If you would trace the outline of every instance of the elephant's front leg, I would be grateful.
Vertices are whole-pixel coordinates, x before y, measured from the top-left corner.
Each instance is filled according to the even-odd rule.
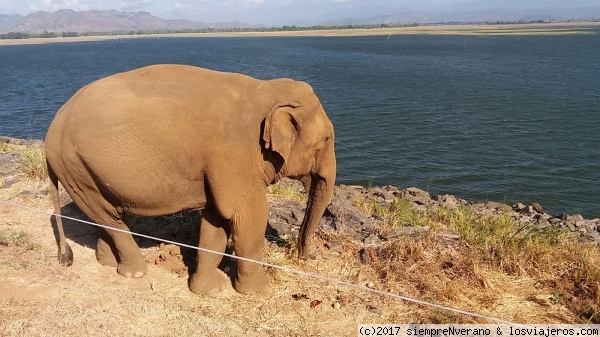
[[[233,243],[237,257],[238,256],[256,261],[262,261],[263,257],[264,234],[266,229],[268,218],[268,208],[265,194],[252,199],[232,220]],[[259,293],[265,291],[269,285],[269,279],[261,270],[261,265],[253,262],[238,260],[237,265],[237,275],[234,281],[234,288],[239,292],[243,294]]]
[[[225,289],[228,280],[219,272],[218,267],[222,259],[222,255],[199,250],[197,256],[197,270],[191,277],[189,286],[191,291],[197,294],[211,294],[219,292]],[[200,226],[200,236],[199,247],[205,249],[222,253],[225,251],[229,235],[229,229],[227,221],[223,218],[213,209],[204,209],[202,212],[202,220]]]

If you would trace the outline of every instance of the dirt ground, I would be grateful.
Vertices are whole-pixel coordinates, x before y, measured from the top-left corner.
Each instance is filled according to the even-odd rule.
[[[247,296],[236,293],[231,286],[215,296],[197,296],[187,289],[188,267],[192,267],[195,256],[193,251],[144,239],[138,241],[144,252],[149,265],[149,272],[144,278],[128,279],[117,274],[115,268],[98,265],[94,253],[96,230],[88,225],[65,221],[65,231],[75,257],[74,266],[66,268],[59,266],[56,259],[56,241],[49,215],[2,204],[0,208],[0,231],[4,236],[0,250],[0,336],[54,336],[77,335],[100,336],[171,336],[180,335],[205,336],[355,336],[358,323],[374,323],[459,322],[463,323],[484,322],[437,309],[433,309],[330,283],[276,270],[267,270],[273,284],[267,294]],[[299,262],[288,248],[268,244],[265,251],[268,262],[339,279],[345,279],[360,285],[378,286],[377,277],[373,269],[358,262],[352,249],[341,252],[328,251],[324,246],[326,242],[319,239],[316,244],[318,259]],[[561,323],[578,321],[565,307],[549,305],[547,293],[542,290],[526,299],[513,294],[511,290],[534,285],[534,279],[512,278],[510,288],[503,286],[501,297],[491,297],[483,314],[521,322],[548,322]],[[155,224],[155,228],[143,228],[144,219],[128,219],[132,229],[193,244],[199,213],[190,213],[150,220]],[[51,212],[51,205],[45,187],[18,182],[7,188],[0,188],[0,200],[6,200]],[[461,309],[470,310],[469,302],[480,291],[474,288],[456,296],[458,302],[464,302]],[[62,208],[65,215],[83,217],[71,203]],[[231,270],[232,262],[227,260],[223,264],[223,270]],[[424,300],[436,300],[422,295]],[[63,202],[69,197],[62,193]]]
[[[380,297],[291,274],[269,270],[273,285],[267,294],[248,296],[237,294],[231,286],[221,293],[213,296],[197,296],[187,289],[188,269],[183,262],[193,265],[194,253],[184,249],[183,256],[179,247],[161,244],[144,239],[139,241],[149,264],[149,272],[144,278],[128,279],[117,274],[115,269],[97,264],[94,252],[96,231],[92,226],[65,221],[65,231],[75,256],[74,266],[66,268],[59,266],[56,259],[56,241],[49,215],[2,204],[0,208],[0,233],[12,237],[3,241],[0,250],[0,336],[56,336],[77,335],[100,336],[173,336],[178,335],[207,336],[286,336],[351,335],[355,333],[359,322],[399,321],[402,316],[409,314],[409,307],[399,302],[395,309],[384,314],[376,309]],[[17,183],[10,187],[0,189],[0,199],[26,205],[48,211],[52,209],[44,186],[34,187]],[[324,260],[336,257],[323,255],[321,260],[313,260],[293,267],[320,274]],[[286,249],[268,246],[268,261],[277,263],[287,259]],[[71,204],[63,208],[64,215],[81,216]],[[178,220],[196,221],[197,214],[179,215]],[[170,238],[186,235],[179,229],[175,229]],[[134,231],[139,219],[133,219],[131,227]],[[189,238],[184,243],[193,244]],[[197,222],[185,225],[197,226]]]

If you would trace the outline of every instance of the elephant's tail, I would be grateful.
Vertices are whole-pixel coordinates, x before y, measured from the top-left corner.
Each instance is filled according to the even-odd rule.
[[[54,218],[59,238],[58,239],[58,259],[60,264],[66,266],[71,266],[73,263],[73,253],[71,248],[67,242],[66,242],[63,228],[61,212],[60,199],[59,201],[58,179],[50,164],[47,162],[48,173],[50,180],[50,192],[54,208]]]

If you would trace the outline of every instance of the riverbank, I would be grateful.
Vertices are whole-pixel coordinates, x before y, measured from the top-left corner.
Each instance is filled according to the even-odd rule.
[[[368,29],[303,30],[291,31],[255,32],[230,32],[196,33],[153,34],[131,35],[113,35],[43,38],[17,39],[0,39],[0,45],[38,44],[76,42],[88,42],[112,40],[137,39],[181,38],[218,37],[298,37],[369,36],[416,35],[474,35],[478,36],[501,35],[552,35],[575,34],[587,34],[594,33],[588,30],[600,28],[600,22],[559,22],[553,23],[505,24],[475,24],[453,25],[427,25],[411,27],[378,28]]]
[[[346,200],[370,200],[375,208],[388,208],[395,202],[396,198],[410,202],[412,208],[421,211],[435,211],[439,209],[453,209],[466,208],[476,216],[506,216],[524,226],[530,226],[538,230],[554,230],[569,232],[571,236],[582,242],[592,242],[600,246],[600,218],[586,219],[580,214],[569,214],[565,213],[553,214],[546,213],[542,205],[535,202],[528,204],[518,202],[511,205],[492,201],[482,202],[469,201],[453,195],[432,195],[428,192],[415,187],[402,188],[391,185],[367,188],[359,185],[339,185],[335,187],[334,197],[330,206],[322,221],[322,227],[331,229],[340,227],[336,222],[343,222],[345,226],[352,228],[357,232],[362,233],[360,237],[356,236],[357,240],[362,242],[376,233],[372,231],[381,220],[377,214],[372,212],[366,216],[360,216],[360,212],[354,205],[348,204]],[[11,146],[26,147],[35,147],[43,145],[43,141],[18,139],[4,136],[0,136],[0,150],[4,148],[3,154],[0,158],[0,167],[7,171],[3,173],[0,168],[0,177],[14,174],[3,180],[4,185],[12,185],[18,180],[18,176],[14,175],[18,170],[19,162],[19,151],[6,151]],[[289,216],[283,216],[276,212],[271,219],[274,224],[281,223],[280,232],[287,232],[291,226],[300,226],[300,219],[292,214],[303,214],[303,209],[299,208],[291,211]],[[295,195],[304,193],[301,184],[290,184],[288,179],[284,184]],[[40,153],[39,159],[42,163],[33,164],[37,171],[43,172],[45,163]]]

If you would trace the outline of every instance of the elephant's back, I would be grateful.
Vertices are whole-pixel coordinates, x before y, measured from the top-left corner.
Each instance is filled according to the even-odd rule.
[[[221,85],[225,85],[229,86],[239,84],[242,82],[247,82],[260,81],[249,76],[237,73],[223,72],[189,65],[175,64],[156,64],[112,75],[98,81],[122,80],[130,82],[132,81],[147,82],[169,82],[169,81],[182,83],[199,85],[207,81],[217,86]]]
[[[81,89],[59,110],[53,124],[57,124],[68,133],[104,133],[103,129],[130,133],[143,132],[149,128],[157,129],[174,127],[186,129],[190,120],[213,126],[226,115],[235,115],[246,112],[244,108],[251,93],[264,82],[242,74],[220,72],[192,66],[166,64],[150,66],[112,75],[89,84]],[[196,125],[195,133],[202,131],[203,125]]]

